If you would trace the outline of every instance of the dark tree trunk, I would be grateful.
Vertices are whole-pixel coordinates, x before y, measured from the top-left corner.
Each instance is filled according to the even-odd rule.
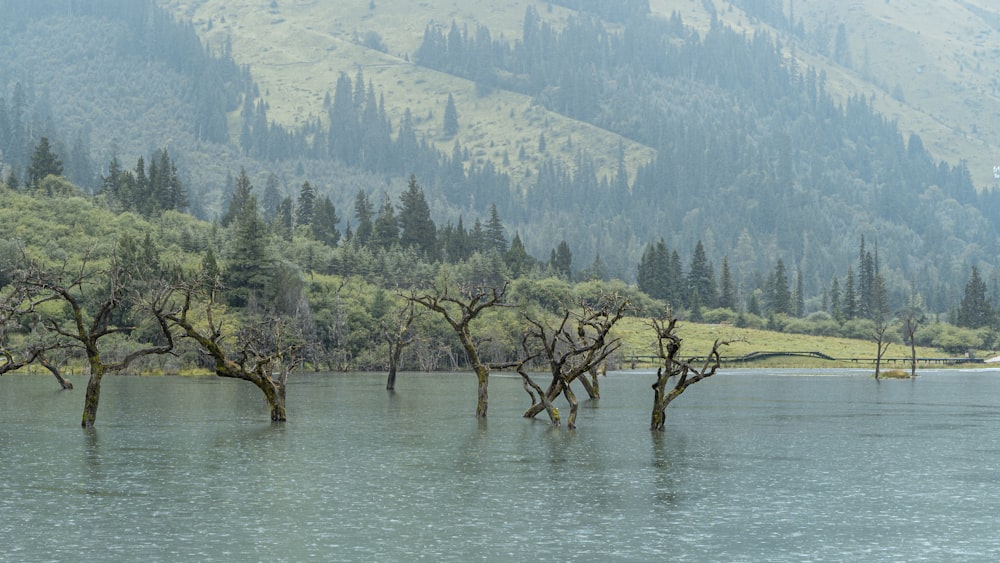
[[[386,389],[392,391],[395,387],[396,378],[398,365],[401,357],[402,347],[399,343],[394,344],[390,342],[389,346],[390,346],[389,366]]]
[[[57,380],[63,390],[72,390],[73,386],[71,382],[65,379],[61,374],[60,370],[54,365],[48,361],[44,354],[39,353],[38,358],[39,363],[49,370]]]
[[[578,402],[575,395],[571,389],[570,385],[563,384],[563,393],[570,405],[570,414],[567,420],[567,425],[569,429],[576,429],[576,420],[578,409]]]
[[[84,407],[81,425],[84,428],[93,428],[96,422],[96,416],[100,399],[101,383],[104,373],[104,366],[91,366],[91,373],[86,390]]]
[[[597,380],[596,369],[592,368],[589,372],[592,378],[589,380],[586,374],[580,376],[578,379],[585,389],[590,399],[600,399],[600,393],[599,384]]]

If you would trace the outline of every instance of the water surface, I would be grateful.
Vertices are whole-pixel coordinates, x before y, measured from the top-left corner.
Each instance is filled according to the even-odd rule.
[[[393,395],[384,391],[384,375],[295,375],[289,388],[289,423],[271,425],[260,393],[248,383],[210,378],[106,378],[96,430],[80,430],[83,379],[76,381],[78,391],[62,392],[51,378],[18,375],[0,378],[0,559],[30,560],[182,560],[505,561],[516,560],[645,561],[665,557],[677,561],[843,560],[894,561],[990,560],[1000,551],[997,515],[1000,502],[1000,371],[931,371],[914,381],[873,382],[865,373],[848,371],[727,371],[693,387],[669,408],[666,433],[647,432],[653,373],[618,372],[602,381],[603,400],[582,405],[576,432],[520,418],[527,399],[517,378],[493,377],[489,421],[475,420],[475,382],[470,374],[402,374]]]

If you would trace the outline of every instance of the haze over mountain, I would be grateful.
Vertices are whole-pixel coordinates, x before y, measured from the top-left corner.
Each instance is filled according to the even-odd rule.
[[[804,278],[804,290],[817,301],[831,282],[857,260],[860,237],[876,245],[891,297],[899,304],[915,285],[939,311],[951,307],[973,264],[996,285],[1000,204],[992,193],[996,118],[1000,9],[984,2],[876,0],[852,3],[683,0],[468,3],[452,2],[249,0],[165,0],[156,4],[180,20],[176,27],[133,2],[65,2],[39,2],[30,8],[2,1],[0,95],[12,109],[21,83],[32,128],[3,147],[5,163],[23,167],[26,143],[50,131],[63,155],[78,152],[76,180],[92,188],[113,154],[127,162],[166,146],[191,185],[192,210],[210,219],[224,210],[228,177],[245,166],[259,187],[274,172],[284,194],[294,194],[306,179],[330,196],[347,223],[359,188],[376,200],[401,193],[411,172],[421,182],[438,224],[485,216],[494,203],[511,233],[519,232],[529,252],[543,260],[562,240],[569,243],[577,270],[599,258],[608,273],[632,280],[645,249],[660,239],[686,257],[700,241],[716,266],[726,256],[744,292],[759,288],[778,258]],[[457,111],[457,132],[449,133],[444,118],[449,95]]]

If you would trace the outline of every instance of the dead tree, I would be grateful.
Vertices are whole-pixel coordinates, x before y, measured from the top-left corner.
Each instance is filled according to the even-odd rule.
[[[415,341],[415,335],[409,330],[416,316],[414,302],[408,300],[403,308],[394,312],[390,318],[382,320],[381,325],[382,334],[388,346],[388,355],[389,365],[386,389],[390,391],[394,390],[397,372],[403,349]]]
[[[872,342],[876,344],[876,353],[874,379],[877,381],[880,380],[880,370],[882,358],[891,344],[888,333],[889,327],[889,323],[883,320],[878,320],[873,329],[871,337]]]
[[[656,381],[652,386],[654,398],[650,427],[650,431],[663,431],[665,427],[665,413],[667,406],[690,386],[715,374],[721,364],[719,348],[730,342],[716,340],[710,352],[699,368],[694,365],[694,359],[682,360],[679,356],[683,340],[675,333],[677,318],[670,318],[666,321],[653,320],[651,324],[657,335],[657,354],[663,365],[658,368]],[[668,390],[670,378],[676,378],[673,387]]]
[[[909,343],[910,349],[911,377],[916,377],[917,362],[915,336],[918,329],[925,320],[923,310],[918,301],[915,302],[911,300],[911,304],[904,308],[899,314],[904,340]]]
[[[141,283],[113,257],[108,267],[92,266],[91,257],[87,254],[78,268],[71,269],[64,263],[60,268],[48,270],[36,263],[27,260],[18,280],[36,294],[35,305],[50,301],[62,302],[69,311],[69,319],[40,313],[43,326],[57,338],[57,346],[75,348],[82,351],[87,361],[90,375],[85,395],[85,402],[81,424],[86,429],[94,426],[100,398],[101,385],[104,375],[125,370],[132,363],[142,357],[172,352],[174,344],[170,331],[162,317],[170,297],[170,288]],[[108,361],[109,354],[102,350],[101,341],[113,335],[127,335],[135,328],[117,321],[114,313],[126,303],[132,305],[134,313],[143,313],[155,320],[162,342],[153,344],[146,344],[114,361]]]
[[[228,353],[222,322],[215,319],[214,311],[218,287],[213,281],[205,283],[199,282],[183,285],[180,289],[182,303],[178,311],[165,314],[163,319],[180,328],[184,336],[196,342],[200,349],[212,358],[217,376],[248,381],[260,389],[269,405],[271,422],[283,422],[287,420],[286,399],[287,379],[299,362],[299,353],[302,348],[301,339],[287,319],[272,316],[255,323],[247,323],[237,331],[232,347],[233,353]],[[191,311],[199,302],[203,300],[204,319],[195,319]]]
[[[499,288],[494,286],[465,286],[454,289],[446,281],[430,292],[419,294],[413,291],[405,298],[441,315],[452,328],[458,337],[475,373],[478,383],[476,418],[486,418],[488,409],[488,379],[491,368],[481,360],[478,348],[471,335],[470,325],[483,311],[496,306],[501,306],[505,298],[509,283],[505,281]]]
[[[525,314],[528,327],[522,346],[527,358],[539,357],[548,363],[551,379],[548,388],[543,392],[524,370],[522,365],[518,366],[518,371],[532,400],[532,404],[524,414],[525,418],[532,418],[544,410],[554,425],[560,424],[560,414],[552,403],[561,393],[570,404],[570,414],[567,420],[567,426],[572,429],[576,427],[578,402],[570,385],[575,381],[580,380],[592,398],[597,398],[596,389],[586,376],[620,347],[620,339],[610,337],[610,333],[615,324],[622,318],[629,305],[627,298],[612,294],[595,306],[579,302],[579,311],[566,309],[555,325]],[[528,351],[532,344],[538,349],[535,353]],[[537,400],[532,391],[539,393]]]

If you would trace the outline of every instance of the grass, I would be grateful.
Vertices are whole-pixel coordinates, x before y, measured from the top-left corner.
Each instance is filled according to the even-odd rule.
[[[525,10],[532,3],[543,17],[559,24],[570,12],[554,6],[550,13],[544,4],[522,0],[484,3],[452,1],[416,3],[402,0],[377,0],[373,11],[367,2],[278,1],[279,8],[273,11],[264,0],[171,0],[165,3],[176,13],[193,21],[200,34],[214,45],[221,45],[229,34],[237,62],[249,64],[270,107],[269,118],[287,125],[298,125],[315,116],[325,116],[324,95],[333,92],[338,75],[343,72],[353,80],[359,68],[378,93],[384,94],[386,109],[394,124],[399,124],[407,107],[411,110],[417,130],[445,154],[450,154],[457,140],[478,162],[489,160],[518,179],[545,158],[555,158],[570,167],[580,148],[593,155],[601,173],[610,177],[614,171],[620,142],[625,148],[627,166],[632,171],[654,158],[654,150],[605,130],[548,111],[532,102],[529,97],[501,90],[484,97],[477,96],[473,82],[415,65],[408,61],[421,42],[426,24],[449,26],[453,20],[474,30],[477,23],[487,24],[493,35],[513,39],[519,37]],[[456,137],[443,136],[442,128],[444,104],[449,93],[454,96],[461,129]],[[378,33],[387,49],[384,53],[362,46],[358,39],[370,31]],[[539,138],[544,133],[548,150],[543,156],[537,153]],[[529,159],[517,160],[522,145]],[[505,153],[511,165],[503,166]]]
[[[778,357],[741,364],[746,367],[773,368],[795,367],[802,368],[857,367],[865,368],[874,367],[875,345],[868,340],[783,333],[762,330],[680,322],[677,331],[683,340],[682,357],[705,356],[717,339],[732,342],[721,350],[722,356],[740,356],[759,351],[796,352],[819,352],[838,359],[834,361],[810,357]],[[634,355],[655,355],[655,335],[643,319],[625,318],[616,325],[615,334],[623,340],[622,355],[626,357]],[[894,343],[883,357],[883,367],[897,365],[909,366],[910,348],[902,344]],[[917,358],[940,358],[950,356],[932,347],[916,347]]]

